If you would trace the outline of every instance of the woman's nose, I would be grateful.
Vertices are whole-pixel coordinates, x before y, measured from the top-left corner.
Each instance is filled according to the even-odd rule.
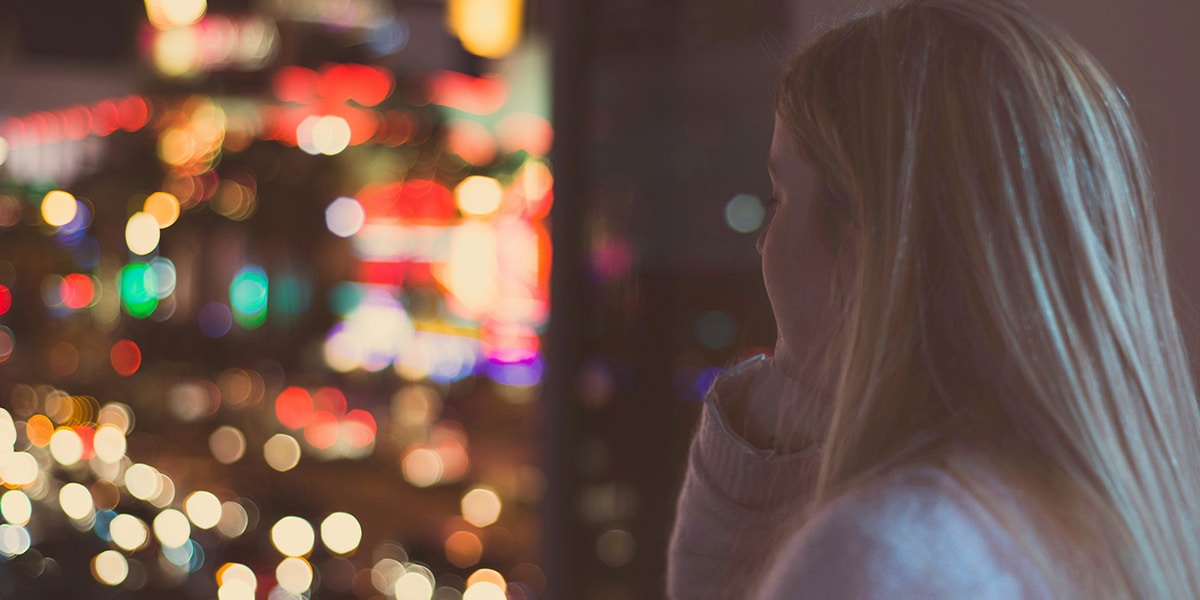
[[[764,223],[760,230],[756,240],[756,248],[761,258],[763,253],[766,235],[767,235],[767,225],[768,224]]]

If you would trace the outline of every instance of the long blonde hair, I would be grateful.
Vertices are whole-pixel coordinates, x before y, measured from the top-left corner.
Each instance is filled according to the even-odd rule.
[[[917,0],[862,14],[823,35],[789,63],[778,89],[778,111],[795,140],[824,179],[831,200],[845,207],[834,239],[848,279],[837,287],[844,325],[823,366],[835,399],[818,481],[818,504],[900,451],[923,428],[1028,460],[1018,463],[1058,482],[1085,515],[1076,525],[1109,552],[1117,572],[1093,574],[1113,597],[1200,598],[1200,545],[1193,503],[1200,501],[1200,413],[1170,293],[1144,147],[1125,98],[1096,61],[1076,43],[1017,4],[1006,0]]]

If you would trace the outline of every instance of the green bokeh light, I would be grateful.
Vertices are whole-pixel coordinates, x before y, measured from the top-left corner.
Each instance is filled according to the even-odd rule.
[[[122,304],[126,312],[135,318],[142,319],[149,317],[158,306],[158,278],[154,270],[148,265],[144,263],[130,263],[122,268],[119,275],[119,287]]]
[[[268,278],[262,268],[252,265],[246,265],[234,277],[230,285],[230,304],[232,309],[234,321],[240,326],[247,329],[257,328],[263,324],[266,318],[268,302]]]

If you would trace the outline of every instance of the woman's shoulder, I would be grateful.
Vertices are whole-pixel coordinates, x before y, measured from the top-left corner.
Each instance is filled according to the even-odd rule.
[[[838,598],[1027,598],[1050,597],[1047,586],[1027,551],[977,494],[969,491],[943,462],[922,461],[893,468],[853,485],[819,510],[782,546],[760,590],[759,598],[793,597],[801,589],[806,596]],[[957,461],[979,467],[973,475],[976,490],[987,490],[989,504],[1018,503],[1017,495],[1005,495],[1006,485],[980,461],[968,456],[956,456]],[[1007,508],[1037,510],[1014,505]]]

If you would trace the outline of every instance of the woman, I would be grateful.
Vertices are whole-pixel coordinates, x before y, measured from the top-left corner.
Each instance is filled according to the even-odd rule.
[[[778,86],[776,129],[769,160],[777,207],[759,242],[766,286],[780,331],[773,359],[758,357],[725,372],[709,393],[681,496],[670,551],[668,590],[672,598],[1200,598],[1200,530],[1192,504],[1200,498],[1200,413],[1170,295],[1143,148],[1125,99],[1094,59],[1068,38],[1011,1],[917,0],[860,16],[822,36],[790,63]]]

